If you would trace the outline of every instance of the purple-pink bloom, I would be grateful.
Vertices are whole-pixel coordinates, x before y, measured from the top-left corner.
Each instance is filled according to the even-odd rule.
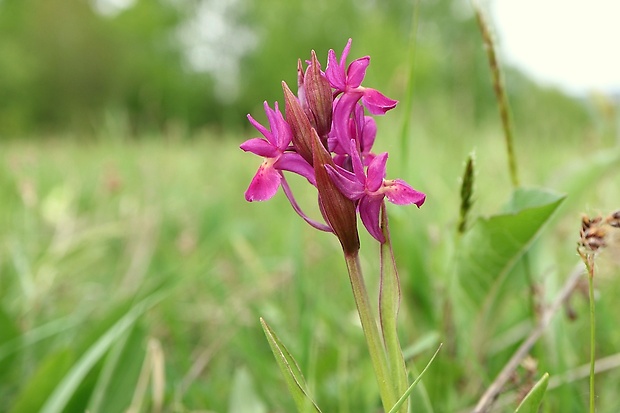
[[[245,200],[250,201],[262,201],[267,200],[274,196],[282,180],[282,169],[302,175],[315,186],[314,169],[300,155],[288,149],[292,139],[291,127],[286,122],[276,102],[272,110],[265,100],[264,107],[269,125],[269,130],[255,120],[252,116],[248,114],[248,121],[266,138],[252,138],[240,145],[241,149],[263,157],[264,159],[245,193]]]
[[[338,136],[333,129],[329,136],[328,142],[330,151],[334,153],[334,162],[348,170],[352,170],[351,158],[349,154],[350,148],[350,140],[353,139],[357,142],[364,165],[367,166],[374,159],[375,154],[371,152],[375,141],[377,130],[374,118],[364,115],[364,109],[362,105],[358,103],[348,121],[348,125],[345,136]]]
[[[364,106],[368,109],[370,113],[375,115],[384,114],[389,110],[394,108],[398,102],[385,96],[377,90],[361,86],[367,68],[370,62],[370,57],[366,56],[355,60],[346,68],[346,62],[350,49],[352,40],[349,39],[339,60],[337,60],[334,50],[330,49],[328,53],[328,63],[325,71],[325,75],[331,86],[336,90],[334,95],[342,94],[338,100],[334,102],[333,120],[337,135],[344,134],[347,120],[352,112],[356,103],[361,99]]]
[[[387,151],[378,155],[369,163],[366,172],[354,140],[350,142],[351,148],[353,173],[341,167],[326,165],[327,172],[340,191],[349,199],[358,201],[358,209],[362,222],[372,236],[380,242],[386,242],[381,230],[379,221],[382,202],[386,198],[391,202],[399,205],[414,204],[419,207],[424,203],[426,195],[414,189],[404,181],[399,179],[391,180],[386,180],[386,165],[388,157]]]

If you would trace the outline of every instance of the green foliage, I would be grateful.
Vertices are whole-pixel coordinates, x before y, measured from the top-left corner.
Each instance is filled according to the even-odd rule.
[[[296,359],[322,410],[346,413],[376,411],[380,402],[361,331],[356,323],[349,282],[335,237],[315,232],[297,218],[281,193],[268,203],[244,203],[242,194],[257,166],[233,145],[223,143],[218,135],[191,142],[106,140],[86,145],[70,141],[32,144],[23,141],[6,144],[0,159],[0,190],[3,201],[0,217],[0,294],[3,312],[1,355],[0,411],[38,411],[58,388],[72,389],[71,409],[128,407],[137,391],[137,375],[147,359],[145,341],[151,337],[161,341],[165,362],[164,405],[166,409],[229,411],[235,391],[277,413],[295,409],[257,319],[264,316]],[[393,153],[389,177],[402,177],[429,194],[422,209],[388,206],[392,242],[402,284],[399,337],[406,354],[409,372],[427,361],[441,341],[445,345],[411,396],[422,412],[425,399],[436,412],[459,411],[471,405],[523,335],[518,334],[529,322],[527,292],[518,263],[505,279],[510,290],[491,320],[483,359],[465,351],[467,342],[454,338],[468,332],[460,326],[449,327],[447,306],[454,268],[454,240],[460,205],[458,177],[462,175],[462,161],[476,145],[476,188],[470,231],[496,216],[520,221],[526,216],[541,218],[559,198],[545,191],[522,190],[502,213],[496,213],[509,195],[506,176],[496,173],[496,158],[502,144],[493,133],[466,132],[463,147],[437,150],[438,137],[425,131],[417,120],[413,154]],[[619,202],[617,192],[606,190],[615,185],[616,153],[584,155],[581,147],[539,143],[531,147],[517,140],[517,148],[530,154],[524,171],[569,194],[531,248],[534,279],[552,296],[576,260],[574,251],[580,213],[589,202],[609,211]],[[587,362],[589,350],[582,333],[588,322],[580,317],[571,323],[560,314],[534,354],[541,370],[559,375]],[[81,360],[139,300],[158,290],[167,296],[143,314],[97,357],[79,387],[67,386]],[[620,291],[614,278],[600,278],[599,355],[613,354],[620,345],[616,301]],[[584,405],[587,383],[581,379],[547,391],[544,404],[552,411],[571,411]],[[369,236],[362,236],[363,262],[371,299],[378,297],[378,246]],[[610,371],[598,381],[602,413],[617,411],[605,394],[616,394],[618,375]],[[456,303],[451,311],[473,326],[477,316]],[[576,314],[587,314],[587,303],[576,295],[571,303]],[[304,207],[317,202],[312,192],[295,191]],[[152,390],[146,387],[142,412],[151,408]],[[402,171],[396,167],[405,155],[416,161]],[[397,131],[399,125],[387,126],[386,135]],[[293,190],[302,187],[292,179]],[[424,387],[426,397],[415,393]],[[573,170],[578,155],[578,172]]]
[[[549,374],[545,373],[539,381],[535,384],[522,401],[519,405],[515,411],[515,413],[536,413],[538,412],[548,385],[549,378]]]
[[[4,143],[0,164],[0,411],[152,411],[162,402],[164,411],[287,412],[295,409],[257,319],[266,317],[296,358],[309,386],[325,412],[378,412],[380,402],[337,241],[331,235],[314,232],[295,215],[281,193],[268,203],[244,203],[242,194],[257,166],[236,147],[250,133],[194,133],[195,139],[182,141],[187,126],[245,124],[245,113],[259,116],[262,101],[281,99],[280,80],[295,84],[295,62],[315,48],[323,64],[329,47],[339,52],[349,36],[354,38],[351,57],[372,55],[367,83],[402,101],[406,96],[408,38],[414,9],[406,2],[249,2],[237,17],[258,36],[257,47],[242,59],[239,96],[232,102],[218,102],[212,77],[188,70],[177,44],[166,40],[193,13],[192,1],[177,7],[166,1],[139,1],[117,15],[103,16],[79,0],[2,0],[0,8],[0,135],[4,136],[64,131],[82,138],[81,128],[96,130],[96,140],[86,143],[69,139]],[[516,146],[523,181],[566,193],[566,199],[550,190],[510,188],[488,69],[474,20],[450,1],[419,2],[410,110],[396,109],[396,117],[409,118],[402,145],[393,139],[401,133],[400,120],[380,118],[383,150],[391,150],[390,177],[402,177],[429,195],[422,209],[387,207],[402,290],[398,335],[413,375],[441,341],[444,347],[411,394],[414,411],[452,412],[469,409],[532,327],[531,295],[521,258],[526,250],[540,306],[552,300],[574,263],[580,213],[618,208],[617,173],[620,152],[599,136],[581,102],[537,86],[518,73],[509,72],[506,81],[514,115]],[[588,362],[587,303],[577,294],[567,304],[575,320],[558,314],[531,355],[538,363],[535,373],[518,369],[515,374],[516,387],[525,388],[545,370],[558,377]],[[617,305],[620,290],[615,267],[604,264],[597,280],[597,350],[601,356],[615,354],[620,346]],[[584,411],[587,399],[587,380],[550,381],[544,403],[548,411]],[[458,182],[464,158],[476,148],[475,191],[467,209],[468,224],[463,235],[457,235],[461,201]],[[379,295],[378,245],[362,234],[363,264],[372,301]],[[618,370],[597,377],[599,413],[617,413]],[[161,342],[164,385],[157,390],[147,343]],[[316,194],[291,181],[299,202],[317,218]],[[497,403],[514,412],[514,390],[509,388]],[[528,400],[536,406],[542,393],[537,389]],[[126,140],[132,133],[144,139]]]
[[[261,317],[260,322],[278,365],[286,382],[290,393],[293,397],[299,413],[304,413],[309,412],[320,413],[321,411],[316,404],[311,398],[308,393],[307,385],[298,364],[281,341],[265,321]]]
[[[3,0],[0,4],[0,132],[3,137],[72,133],[95,135],[113,118],[124,125],[123,134],[141,135],[147,132],[185,133],[207,126],[246,127],[245,114],[259,112],[263,101],[283,100],[279,84],[283,79],[295,90],[297,59],[308,59],[313,48],[324,66],[329,48],[339,53],[350,36],[354,40],[351,58],[370,54],[373,59],[366,78],[369,85],[381,85],[389,96],[402,100],[411,89],[417,97],[412,109],[429,120],[435,130],[455,141],[459,136],[449,129],[457,124],[480,125],[497,114],[484,53],[471,11],[448,0],[429,2],[375,2],[343,1],[283,2],[276,0],[247,0],[228,5],[211,0],[203,2],[135,1],[127,8],[111,14],[102,13],[95,5],[96,1],[72,0]],[[507,80],[516,117],[524,119],[525,135],[563,136],[577,134],[586,127],[588,119],[581,105],[556,92],[543,89],[517,74]],[[201,69],[191,64],[192,54],[203,53],[210,69]],[[575,117],[572,131],[565,131],[561,115],[569,110]],[[404,88],[409,59],[414,68],[411,88]],[[413,51],[408,51],[415,12],[418,20]],[[187,45],[182,34],[202,48],[198,52]],[[547,112],[547,122],[537,121],[540,108]],[[226,82],[233,82],[229,92],[220,90]],[[243,31],[248,39],[237,38],[236,30]],[[235,69],[215,63],[228,60]],[[203,15],[210,16],[204,20],[194,20]]]

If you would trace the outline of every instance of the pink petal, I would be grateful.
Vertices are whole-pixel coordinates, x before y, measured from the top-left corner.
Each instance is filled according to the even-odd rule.
[[[367,174],[366,189],[371,192],[376,192],[381,188],[384,179],[386,175],[386,165],[388,157],[388,153],[384,152],[376,156],[370,163],[368,167]]]
[[[352,40],[353,39],[349,38],[348,41],[343,50],[340,61],[340,66],[343,70],[344,72],[344,66],[345,68],[347,58],[351,48]]]
[[[282,154],[274,164],[274,168],[280,170],[284,170],[299,174],[307,179],[312,185],[316,186],[316,182],[314,169],[300,154],[288,152],[283,154]]]
[[[273,137],[271,132],[269,131],[262,125],[258,122],[249,114],[248,113],[247,117],[251,124],[272,144],[275,145],[276,143],[274,137]]]
[[[282,150],[286,149],[292,140],[292,131],[290,125],[287,123],[278,107],[278,103],[275,101],[275,123],[271,125],[272,131],[276,129],[277,132],[275,132],[276,136],[275,138],[277,147]]]
[[[381,243],[386,242],[379,224],[379,216],[381,207],[383,200],[383,196],[365,196],[361,198],[359,205],[359,211],[362,222],[370,234]]]
[[[362,158],[358,150],[356,141],[352,139],[350,142],[349,153],[351,157],[352,167],[354,173],[358,181],[364,186],[366,185],[366,176],[364,172],[364,168]]]
[[[362,184],[358,182],[354,174],[337,166],[335,168],[330,165],[325,165],[325,168],[330,178],[341,193],[349,199],[354,200],[359,199],[364,193],[364,189]]]
[[[278,149],[264,139],[258,138],[253,138],[246,141],[240,145],[241,149],[247,152],[250,152],[263,157],[267,158],[271,158],[275,157],[279,155]]]
[[[255,201],[263,201],[272,198],[276,193],[281,181],[281,175],[273,166],[266,162],[263,162],[256,173],[245,193],[245,199],[250,202]]]
[[[378,115],[384,114],[389,110],[394,108],[398,102],[398,101],[389,98],[384,95],[375,89],[365,88],[363,94],[362,101],[365,106],[371,114]]]
[[[425,194],[414,189],[404,181],[399,179],[389,180],[384,182],[384,187],[383,192],[389,201],[395,204],[401,205],[414,204],[419,207],[425,202],[426,195]]]
[[[358,136],[360,143],[360,147],[363,154],[369,154],[374,144],[377,132],[377,127],[374,118],[368,116],[364,116],[363,125],[360,132],[360,136]]]
[[[364,94],[360,91],[359,92],[351,91],[342,95],[338,100],[334,102],[333,117],[332,119],[336,136],[343,148],[349,148],[349,138],[348,133],[349,119],[357,103]]]
[[[370,57],[366,56],[355,60],[349,65],[347,72],[347,78],[346,83],[348,88],[356,88],[360,86],[365,76],[366,70],[370,62]]]
[[[325,75],[331,86],[332,87],[340,91],[344,91],[346,87],[346,76],[344,68],[340,67],[338,62],[334,51],[331,48],[328,53],[328,62],[327,66],[325,70]]]

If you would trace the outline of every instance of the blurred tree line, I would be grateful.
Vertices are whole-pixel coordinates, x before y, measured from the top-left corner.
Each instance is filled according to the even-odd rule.
[[[406,90],[412,26],[416,25],[414,97],[422,116],[456,116],[474,123],[497,114],[487,64],[479,33],[468,2],[461,0],[319,0],[292,2],[276,0],[0,0],[0,136],[28,136],[63,133],[68,131],[95,132],[108,117],[123,119],[132,134],[165,130],[170,124],[181,125],[189,131],[204,127],[226,128],[244,126],[246,113],[260,113],[263,100],[281,100],[280,82],[284,80],[295,88],[297,58],[307,59],[312,48],[325,64],[328,49],[334,48],[339,55],[349,37],[353,38],[352,59],[367,54],[373,56],[366,81],[397,99],[403,99]],[[556,93],[542,92],[520,75],[515,73],[514,110],[534,111],[549,106],[544,99],[561,102],[562,110],[583,118],[584,113],[578,104]]]

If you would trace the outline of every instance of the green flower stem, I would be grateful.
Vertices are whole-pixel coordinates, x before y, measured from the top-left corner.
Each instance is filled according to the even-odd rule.
[[[590,413],[595,413],[595,388],[594,384],[595,372],[595,359],[596,355],[595,346],[596,342],[595,337],[595,304],[594,297],[593,278],[594,274],[593,263],[589,262],[587,265],[588,273],[589,292],[590,312],[590,367],[589,388],[590,386],[589,409]]]
[[[389,411],[396,402],[398,397],[395,393],[395,388],[390,377],[388,363],[382,341],[376,321],[372,314],[372,310],[363,278],[358,253],[356,252],[352,254],[345,254],[345,259],[347,266],[353,293],[361,323],[366,340],[379,389],[379,391],[384,410]]]
[[[385,201],[381,207],[381,228],[386,241],[381,244],[381,278],[379,298],[379,316],[391,378],[396,386],[397,396],[404,394],[408,387],[408,381],[406,365],[397,333],[397,320],[401,296],[399,279],[389,232],[387,216],[385,208]],[[410,408],[407,398],[400,409],[400,413],[407,413]]]

